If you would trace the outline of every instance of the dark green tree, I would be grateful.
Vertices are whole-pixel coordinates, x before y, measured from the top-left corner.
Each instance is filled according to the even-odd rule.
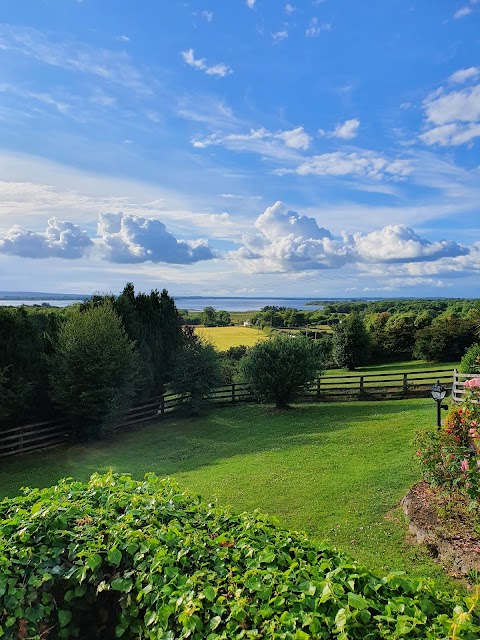
[[[368,361],[370,350],[370,338],[363,321],[359,314],[354,312],[344,318],[336,327],[333,339],[333,356],[334,360],[339,367],[351,370],[363,365]]]
[[[213,346],[199,338],[194,332],[193,327],[186,327],[184,333],[184,341],[182,347],[176,352],[172,383],[174,391],[184,396],[184,407],[189,415],[200,415],[206,408],[208,401],[208,397],[214,388],[222,385],[222,377],[218,355]]]
[[[461,359],[467,349],[476,341],[476,330],[475,325],[471,320],[446,316],[442,315],[442,317],[438,317],[431,325],[417,332],[414,353],[414,357],[430,361],[448,361],[453,362]]]
[[[203,309],[202,315],[202,322],[205,327],[212,327],[217,325],[217,313],[213,306],[208,306]]]
[[[39,416],[43,414],[48,404],[48,378],[46,356],[46,351],[49,346],[49,338],[48,331],[49,319],[42,316],[51,315],[50,311],[36,310],[29,310],[25,308],[1,307],[0,312],[0,370],[2,374],[2,382],[0,386],[0,410],[8,424],[17,423],[27,418]]]
[[[55,352],[51,359],[51,372],[50,376],[53,400],[64,415],[71,417],[74,422],[78,439],[85,440],[101,437],[111,432],[117,422],[121,420],[123,412],[129,407],[135,393],[135,382],[138,369],[138,360],[134,345],[129,339],[120,318],[109,303],[82,311],[78,310],[71,313],[59,332]]]
[[[250,386],[255,396],[262,402],[275,402],[276,407],[280,409],[287,408],[289,403],[293,401],[307,384],[320,374],[322,367],[322,355],[318,343],[302,336],[293,337],[278,335],[271,339],[257,344],[249,349],[246,356],[241,360],[241,374],[243,378]]]
[[[217,325],[222,326],[227,326],[231,324],[231,317],[230,315],[227,311],[221,310],[216,314],[216,317]]]

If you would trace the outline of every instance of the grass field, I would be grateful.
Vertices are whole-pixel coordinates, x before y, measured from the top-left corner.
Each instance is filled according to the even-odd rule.
[[[282,526],[302,530],[343,549],[377,572],[386,573],[392,570],[406,570],[409,575],[434,577],[443,588],[451,588],[453,583],[423,550],[406,542],[406,527],[398,503],[410,485],[418,479],[419,472],[413,459],[412,439],[416,430],[434,423],[434,408],[430,400],[405,400],[399,401],[300,405],[290,412],[278,413],[258,405],[243,405],[215,410],[209,416],[195,419],[173,419],[123,434],[114,442],[71,447],[2,462],[0,470],[0,495],[16,495],[22,486],[49,486],[62,477],[85,479],[94,471],[103,472],[111,468],[141,478],[145,472],[152,471],[161,476],[175,476],[183,486],[209,500],[232,506],[237,511],[258,509],[278,517]]]
[[[433,363],[420,360],[415,361],[408,361],[375,365],[368,366],[357,369],[352,372],[342,369],[329,369],[325,371],[324,375],[334,376],[357,375],[362,375],[388,373],[423,371],[447,368],[452,370],[459,367],[460,362],[449,362]]]
[[[205,327],[195,327],[196,333],[203,337],[216,347],[220,351],[224,351],[231,347],[243,345],[248,346],[252,346],[258,342],[267,338],[268,336],[263,330],[251,327],[228,326],[226,327]]]

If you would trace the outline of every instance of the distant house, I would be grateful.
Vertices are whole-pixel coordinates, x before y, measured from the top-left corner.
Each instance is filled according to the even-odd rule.
[[[251,322],[250,324],[250,320],[247,320],[243,322],[243,326],[245,327],[250,326]]]

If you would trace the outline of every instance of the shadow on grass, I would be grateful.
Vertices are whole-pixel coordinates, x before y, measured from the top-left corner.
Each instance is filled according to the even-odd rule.
[[[240,405],[215,409],[210,415],[196,418],[173,418],[122,433],[114,440],[60,448],[2,462],[0,469],[0,495],[15,495],[21,486],[49,486],[65,476],[85,480],[94,472],[103,472],[111,468],[117,471],[129,473],[138,479],[151,470],[161,476],[169,476],[216,464],[220,461],[237,456],[260,454],[271,451],[286,451],[295,447],[323,445],[333,440],[341,447],[345,446],[342,431],[362,428],[362,423],[418,422],[417,410],[426,406],[425,400],[404,401],[304,404],[282,413],[260,405]],[[382,437],[381,428],[377,433]]]

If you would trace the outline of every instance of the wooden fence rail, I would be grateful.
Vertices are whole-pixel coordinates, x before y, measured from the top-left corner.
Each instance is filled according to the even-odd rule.
[[[453,389],[452,398],[458,401],[463,392],[463,385],[459,374],[451,369],[442,368],[415,372],[384,373],[360,375],[352,374],[319,377],[303,391],[301,400],[315,402],[352,400],[387,399],[429,396],[433,384],[438,380],[449,390]],[[72,434],[72,425],[65,418],[51,421],[38,422],[6,429],[0,429],[0,458],[40,450],[68,442]],[[149,399],[127,411],[121,423],[115,428],[119,431],[176,414],[188,397],[175,394],[167,394]],[[214,389],[210,397],[210,402],[215,405],[225,405],[254,400],[249,384],[235,383]]]
[[[464,399],[465,393],[465,383],[468,379],[479,378],[479,374],[465,374],[459,372],[455,369],[453,373],[453,377],[452,400],[455,402],[460,402]]]

